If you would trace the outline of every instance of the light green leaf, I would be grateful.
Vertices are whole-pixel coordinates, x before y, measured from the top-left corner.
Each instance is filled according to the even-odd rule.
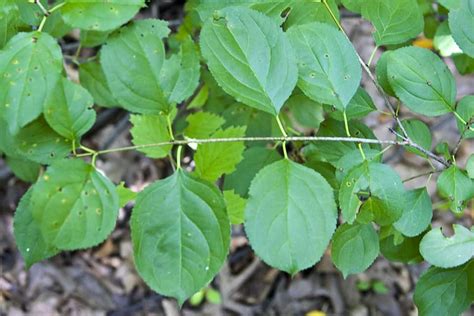
[[[472,179],[474,179],[474,154],[472,154],[468,159],[466,165],[466,169],[468,176]]]
[[[188,126],[185,128],[184,133],[187,137],[198,139],[208,138],[218,129],[225,123],[225,119],[215,114],[208,112],[198,112],[187,116],[186,121],[188,122]]]
[[[454,54],[459,54],[463,52],[456,43],[453,38],[447,21],[445,21],[437,27],[436,33],[433,40],[433,44],[436,50],[438,50],[441,56],[446,57],[452,56]]]
[[[75,84],[64,77],[63,79],[58,81],[54,89],[48,97],[44,106],[44,117],[53,130],[65,138],[72,140],[77,140],[89,130],[95,122],[96,114],[92,107],[94,103],[92,96],[82,86]]]
[[[398,221],[394,223],[394,227],[405,236],[412,237],[419,235],[428,227],[431,222],[432,216],[433,215],[431,199],[425,187],[410,191],[408,191],[406,195],[406,204],[401,217]]]
[[[227,210],[231,223],[235,225],[242,224],[244,221],[244,216],[247,200],[243,198],[232,190],[227,190],[222,192],[223,193],[227,208]]]
[[[372,99],[368,93],[362,88],[358,88],[356,93],[350,101],[345,110],[346,114],[348,120],[360,119],[366,117],[370,113],[376,110],[376,107]],[[332,108],[330,113],[330,117],[337,120],[342,121],[344,120],[343,112],[333,107]]]
[[[25,158],[19,156],[15,157],[7,156],[6,159],[7,164],[12,171],[15,175],[15,176],[23,181],[32,183],[36,181],[39,175],[41,169],[41,165],[35,162],[30,161]]]
[[[208,63],[208,67],[221,88],[240,102],[276,116],[296,85],[297,77],[297,68],[293,50],[285,34],[272,19],[256,11],[244,8],[231,7],[218,12],[218,15],[204,25],[201,34],[201,50]]]
[[[223,174],[230,174],[235,170],[236,166],[242,159],[242,154],[245,148],[244,142],[229,142],[227,143],[214,143],[200,144],[194,157],[196,168],[196,174],[201,178],[212,182],[216,180]],[[224,138],[243,137],[245,134],[246,127],[231,127],[224,130],[219,130],[213,134],[211,138]]]
[[[84,31],[84,30],[80,32],[80,42],[82,47],[94,47],[99,46],[106,42],[108,37],[111,32],[109,31]]]
[[[470,127],[474,129],[474,95],[469,95],[460,100],[456,108],[456,111],[462,119],[466,122],[471,122]],[[474,131],[466,129],[466,125],[462,123],[458,118],[457,121],[458,128],[463,137],[463,138],[470,139],[474,138]]]
[[[67,156],[71,150],[71,142],[59,135],[51,129],[44,119],[41,117],[20,130],[18,134],[10,137],[13,137],[13,146],[17,153],[24,158],[43,164],[50,164],[55,161],[63,158]]]
[[[381,225],[387,225],[394,222],[400,218],[405,207],[405,196],[406,192],[403,186],[401,179],[395,171],[387,165],[373,162],[365,162],[358,167],[352,169],[343,180],[341,186],[339,193],[340,206],[344,220],[352,224],[355,220],[360,207],[367,207],[366,212],[370,213],[371,218]]]
[[[249,188],[252,180],[259,171],[266,166],[283,158],[274,150],[272,150],[262,147],[253,147],[246,150],[243,154],[243,159],[236,167],[235,171],[225,177],[224,186],[224,190],[233,190],[242,197],[247,197]]]
[[[325,6],[321,1],[317,1],[307,0],[306,1],[296,0],[290,13],[285,24],[285,28],[289,28],[295,25],[301,25],[314,22],[320,22],[330,24],[336,26],[336,25],[331,15]],[[340,17],[338,6],[335,0],[327,0],[328,4],[338,21]]]
[[[16,5],[0,3],[0,49],[2,49],[5,45],[18,31],[19,23],[18,24],[19,18],[19,11]]]
[[[474,230],[472,231],[461,225],[453,224],[454,231],[454,235],[450,237],[445,237],[440,229],[438,228],[433,229],[424,236],[420,245],[420,251],[426,261],[437,267],[444,268],[452,268],[464,264],[474,256]]]
[[[415,119],[408,119],[401,122],[409,138],[415,143],[419,145],[423,148],[429,151],[431,150],[432,142],[432,137],[430,129],[425,123],[419,120]],[[426,154],[415,148],[410,147],[406,147],[406,150],[419,156],[426,157]],[[403,134],[400,128],[396,127],[399,134]],[[402,140],[399,138],[400,142]]]
[[[48,95],[60,78],[63,69],[62,54],[61,50],[56,40],[46,33],[32,32],[30,33],[20,33],[13,37],[6,45],[5,49],[0,52],[0,104],[0,117],[4,118],[8,125],[11,133],[16,134],[22,126],[23,127],[38,117],[43,112],[43,105]]]
[[[460,0],[460,7],[454,10],[450,11],[449,16],[449,27],[452,32],[453,37],[455,41],[459,46],[463,52],[472,57],[474,57],[474,32],[472,31],[474,27],[474,0]]]
[[[89,61],[91,62],[82,63],[79,67],[79,72],[80,82],[83,87],[86,88],[93,97],[96,104],[103,107],[113,107],[119,105],[118,101],[114,98],[107,83],[105,75],[99,62],[97,61]]]
[[[126,187],[124,182],[120,182],[120,184],[116,187],[118,196],[119,196],[119,203],[120,207],[124,207],[131,201],[136,199],[137,193]]]
[[[383,0],[369,0],[362,8],[362,15],[374,24],[375,32],[375,41],[378,46],[385,45],[401,44],[415,37],[419,34],[423,32],[424,26],[424,22],[423,15],[416,0],[393,0],[389,1]]]
[[[474,197],[474,182],[462,171],[454,165],[453,165],[442,172],[439,177],[437,181],[437,187],[440,195],[445,198],[449,199],[451,210],[456,213],[461,213],[465,208],[467,203],[470,199]]]
[[[24,259],[27,268],[31,267],[34,263],[38,262],[53,256],[59,253],[59,249],[46,240],[41,232],[41,228],[34,218],[32,213],[31,198],[33,189],[31,187],[23,196],[17,208],[15,213],[13,226],[14,230],[15,241],[21,254]]]
[[[172,176],[154,183],[138,195],[136,203],[132,213],[131,228],[135,262],[139,274],[152,289],[163,295],[171,296],[177,299],[180,305],[189,297],[208,284],[220,269],[228,253],[230,240],[230,224],[226,212],[225,203],[220,192],[212,185],[192,177],[180,169]]]
[[[285,103],[285,107],[290,110],[293,117],[298,123],[306,127],[318,129],[321,122],[325,119],[324,114],[323,105],[311,99],[304,94],[301,90],[297,89]]]
[[[345,36],[338,30],[334,27],[317,22],[293,27],[288,30],[289,37],[297,55],[299,74],[298,87],[307,95],[314,100],[321,103],[330,104],[341,110],[345,109],[355,94],[360,84],[362,72],[355,49]]]
[[[145,5],[144,0],[65,0],[65,3],[60,10],[66,23],[75,28],[96,31],[105,31],[115,29],[133,18],[139,10],[141,8]]]
[[[382,155],[380,151],[372,149],[364,149],[365,159],[363,158],[359,149],[354,149],[348,152],[338,160],[335,166],[336,168],[336,177],[339,182],[343,182],[342,181],[346,176],[353,168],[358,166],[364,162],[365,160],[369,161],[382,162]]]
[[[350,274],[355,274],[365,271],[374,261],[377,257],[379,252],[379,239],[377,233],[371,224],[356,224],[353,225],[345,224],[339,227],[334,234],[331,252],[332,259],[337,268],[343,273],[344,279]]]
[[[414,300],[420,315],[429,315],[446,316],[459,315],[469,307],[474,299],[474,260],[458,267],[449,269],[443,269],[435,267],[431,267],[427,272],[423,274],[417,283],[414,296]]]
[[[250,197],[245,212],[245,229],[251,245],[258,256],[268,264],[278,269],[294,274],[313,265],[320,259],[326,248],[336,227],[337,213],[333,190],[324,178],[313,170],[286,159],[274,163],[261,170],[252,182],[249,193]]]
[[[22,0],[15,0],[16,5],[17,5],[20,12],[20,17],[23,22],[27,24],[35,26],[39,25],[44,15],[41,10],[40,7],[33,2]],[[44,7],[48,7],[48,0],[39,0]]]
[[[366,3],[370,1],[364,0],[341,0],[342,4],[349,10],[353,12],[360,13],[362,12],[362,9],[365,4]]]
[[[446,8],[450,10],[456,9],[460,7],[461,3],[461,0],[438,0],[439,3]]]
[[[153,144],[172,141],[167,126],[167,118],[163,115],[131,115],[130,120],[133,126],[130,131],[132,135],[132,141],[135,146],[150,144]],[[168,155],[173,145],[164,145],[155,147],[143,148],[137,149],[149,157],[154,158],[162,158]]]
[[[390,84],[401,101],[412,111],[418,113],[428,116],[437,116],[448,113],[453,112],[456,98],[456,86],[454,78],[450,71],[440,58],[430,51],[426,49],[415,47],[405,47],[392,52],[389,57],[388,66],[388,73]]]
[[[114,228],[118,213],[119,205],[118,195],[113,184],[92,166],[79,159],[73,160],[62,160],[55,163],[48,168],[46,172],[35,185],[31,197],[31,211],[33,219],[40,229],[43,237],[48,244],[63,250],[72,250],[92,247],[104,241]]]

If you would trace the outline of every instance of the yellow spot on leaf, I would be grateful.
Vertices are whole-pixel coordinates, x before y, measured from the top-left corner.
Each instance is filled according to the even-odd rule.
[[[425,38],[419,38],[412,42],[413,46],[415,46],[428,49],[433,49],[433,40]]]

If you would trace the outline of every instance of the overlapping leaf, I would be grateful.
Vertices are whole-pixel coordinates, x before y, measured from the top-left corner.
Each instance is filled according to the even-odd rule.
[[[82,63],[79,67],[79,72],[80,82],[83,87],[86,88],[93,97],[96,104],[100,106],[107,107],[111,107],[119,105],[118,101],[114,98],[111,92],[106,79],[105,75],[99,62],[95,61],[89,61],[91,62]]]
[[[403,211],[401,218],[394,223],[394,227],[405,236],[412,237],[419,235],[428,227],[431,221],[433,212],[431,199],[425,187],[411,191],[408,191],[406,195],[406,206]]]
[[[474,181],[467,176],[465,172],[461,170],[457,167],[453,165],[441,173],[437,181],[438,190],[441,196],[449,200],[451,210],[456,213],[461,213],[465,208],[467,203],[470,199],[474,197]]]
[[[452,32],[453,37],[456,42],[462,50],[463,52],[472,57],[474,57],[474,32],[471,31],[474,27],[474,0],[460,0],[460,6],[454,10],[450,11],[449,16],[449,27]]]
[[[133,126],[130,131],[133,137],[132,141],[134,145],[139,146],[149,144],[155,144],[172,141],[168,129],[166,116],[162,115],[132,115],[130,119]],[[173,145],[164,145],[162,146],[139,148],[138,150],[144,153],[149,157],[154,158],[162,158],[168,155]]]
[[[182,170],[178,170],[175,174],[165,180],[161,180],[151,185],[138,195],[135,207],[132,214],[131,224],[135,263],[138,271],[148,285],[154,290],[164,295],[175,297],[181,305],[186,299],[209,283],[221,267],[227,255],[230,239],[230,226],[226,211],[225,203],[220,192],[210,184],[194,178]]]

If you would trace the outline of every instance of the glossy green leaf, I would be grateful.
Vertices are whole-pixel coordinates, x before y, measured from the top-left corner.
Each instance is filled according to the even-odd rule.
[[[353,225],[345,224],[339,227],[334,234],[331,252],[332,259],[337,268],[343,273],[344,279],[350,274],[360,273],[367,269],[374,261],[377,257],[379,252],[379,241],[377,233],[371,224],[356,224]]]
[[[22,126],[23,127],[38,117],[43,112],[43,105],[49,93],[54,87],[56,83],[60,78],[63,68],[62,55],[61,50],[56,40],[46,33],[32,32],[30,33],[19,33],[8,42],[4,50],[0,51],[0,103],[0,117],[4,118],[7,122],[11,133],[16,134]]]
[[[58,81],[54,89],[47,99],[44,108],[44,116],[49,125],[59,134],[64,137],[71,140],[77,140],[89,130],[94,124],[96,116],[95,112],[92,108],[94,102],[92,97],[86,89],[79,85],[75,84],[67,79],[64,78]]]
[[[214,181],[224,174],[230,174],[235,170],[236,166],[242,159],[242,154],[245,148],[244,143],[242,142],[230,142],[226,143],[223,142],[219,143],[214,143],[200,144],[194,157],[196,168],[196,174],[201,178],[210,181]],[[233,127],[223,130],[219,130],[212,135],[211,138],[223,138],[244,137],[246,128],[244,127]]]
[[[131,20],[139,10],[139,9],[145,5],[144,0],[110,0],[106,1],[100,0],[65,0],[65,3],[60,10],[66,23],[75,28],[96,31],[105,31],[114,29]]]
[[[366,206],[368,211],[375,221],[382,225],[387,225],[394,222],[400,218],[405,207],[405,196],[406,192],[400,178],[390,166],[384,164],[365,162],[358,167],[352,169],[342,181],[339,196],[340,205],[344,219],[351,224],[355,220],[360,208]]]
[[[172,176],[154,183],[139,194],[132,213],[131,228],[135,262],[139,274],[151,288],[161,294],[175,297],[181,305],[185,300],[210,282],[223,264],[228,252],[230,240],[230,226],[226,211],[225,203],[220,192],[214,187],[206,182],[196,179],[180,169]]]
[[[218,12],[218,15],[204,25],[201,34],[201,49],[213,76],[221,87],[240,102],[271,114],[277,114],[290,95],[297,82],[297,68],[294,53],[285,34],[273,20],[254,10],[243,8],[231,7]]]
[[[41,117],[20,130],[15,136],[11,136],[17,154],[29,160],[43,164],[50,164],[57,160],[61,159],[67,156],[71,150],[71,142],[61,136],[51,129],[44,119]]]
[[[456,111],[459,115],[465,122],[469,122],[472,124],[468,125],[472,128],[474,128],[474,95],[469,95],[471,96],[466,96],[460,100],[456,108]],[[462,123],[458,118],[457,121],[458,128],[464,139],[465,138],[470,139],[474,138],[474,131],[468,130],[466,125]]]
[[[288,160],[283,160],[274,163],[264,168],[257,174],[250,187],[249,198],[245,212],[245,229],[251,245],[258,256],[268,264],[281,270],[294,274],[315,264],[320,258],[326,249],[336,226],[337,214],[333,191],[325,179],[313,170]]]
[[[223,191],[224,198],[226,203],[228,215],[231,223],[235,225],[242,224],[244,221],[244,217],[246,205],[247,201],[239,195],[232,190]]]
[[[463,226],[455,224],[454,226],[454,234],[450,237],[445,237],[440,229],[438,228],[433,229],[424,236],[420,245],[420,251],[426,261],[437,267],[444,268],[452,268],[464,264],[474,256],[474,230],[470,230]]]
[[[341,110],[345,109],[355,94],[360,84],[362,72],[355,49],[345,36],[338,30],[334,27],[320,23],[312,23],[293,27],[288,30],[290,40],[296,52],[298,62],[299,74],[298,87],[307,95],[314,100],[321,103],[330,104]]]
[[[395,93],[392,88],[388,77],[388,63],[391,55],[393,51],[385,51],[377,62],[376,67],[376,74],[377,80],[379,84],[387,94],[391,96],[395,96]]]
[[[441,196],[449,200],[451,210],[456,213],[462,213],[467,203],[470,199],[474,197],[474,181],[467,176],[465,172],[461,171],[457,166],[453,165],[441,173],[437,181],[437,185],[438,191]]]
[[[130,120],[133,126],[130,131],[132,135],[132,141],[135,146],[167,142],[172,141],[168,130],[167,119],[165,115],[131,115]],[[168,155],[173,145],[164,145],[155,147],[141,148],[137,149],[149,157],[154,158],[162,158]]]
[[[235,171],[225,177],[224,186],[224,190],[233,190],[242,197],[247,197],[249,188],[252,180],[259,171],[266,166],[275,162],[282,158],[276,151],[261,147],[253,147],[246,150],[243,154],[243,159],[236,167]]]
[[[449,16],[449,27],[452,32],[453,37],[455,41],[459,46],[463,52],[472,57],[474,57],[474,34],[472,30],[474,27],[474,0],[461,0],[459,8],[450,11]]]
[[[56,255],[60,250],[46,239],[44,237],[40,226],[33,216],[31,202],[31,198],[33,189],[29,189],[23,196],[17,208],[15,213],[13,226],[14,230],[15,241],[20,252],[25,262],[27,269],[35,263]]]
[[[405,236],[412,237],[419,235],[428,227],[431,222],[433,212],[431,199],[425,187],[411,191],[407,191],[405,199],[406,206],[403,211],[401,218],[393,224],[395,228]]]
[[[168,36],[169,30],[164,21],[156,20],[140,20],[110,35],[105,46],[101,49],[101,63],[110,89],[115,99],[127,110],[145,114],[156,114],[169,111],[170,107],[160,84],[161,71],[165,62],[165,51],[162,39]],[[140,69],[139,73],[135,69]]]
[[[419,120],[413,119],[408,119],[401,122],[408,136],[412,141],[428,151],[430,151],[432,144],[432,137],[430,129],[425,123]],[[415,148],[410,147],[406,147],[406,150],[413,153],[426,158],[426,154]],[[398,126],[397,130],[399,134],[403,134],[400,128]],[[402,140],[399,138],[400,142]]]
[[[430,51],[426,49],[415,47],[405,47],[392,52],[389,57],[388,66],[388,74],[390,83],[396,94],[405,105],[412,111],[428,116],[437,116],[448,113],[453,112],[456,98],[456,86],[454,78],[450,71],[440,58]]]
[[[44,238],[48,243],[62,250],[82,249],[94,246],[104,241],[114,228],[118,214],[119,204],[119,198],[113,183],[90,165],[81,160],[62,160],[55,163],[48,168],[46,172],[35,185],[31,197],[30,206],[33,219],[39,227]]]
[[[188,125],[184,131],[184,134],[188,137],[198,139],[208,138],[218,129],[225,123],[225,119],[215,114],[207,112],[198,112],[187,116],[186,120],[188,123]]]
[[[435,267],[430,268],[426,273],[424,273],[418,281],[415,291],[414,300],[420,315],[431,315],[444,316],[459,315],[469,307],[474,299],[474,260],[458,267],[449,269],[443,269]]]
[[[378,46],[387,45],[400,44],[413,38],[423,32],[424,24],[423,15],[416,0],[393,0],[389,1],[383,0],[371,0],[366,2],[362,9],[362,15],[372,23],[375,29],[375,41]]]
[[[120,105],[118,102],[113,96],[108,85],[105,75],[99,62],[97,61],[89,61],[91,62],[82,63],[79,67],[79,73],[80,81],[81,85],[89,91],[93,98],[95,103],[100,106],[107,107],[112,107]]]

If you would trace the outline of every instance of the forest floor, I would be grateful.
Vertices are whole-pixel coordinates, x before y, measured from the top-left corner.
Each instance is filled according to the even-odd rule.
[[[34,266],[27,272],[16,246],[12,232],[12,219],[17,202],[29,186],[13,176],[1,158],[0,160],[0,315],[134,315],[321,315],[417,315],[413,302],[414,285],[422,272],[428,267],[424,264],[416,265],[394,264],[380,258],[364,273],[344,279],[333,265],[328,254],[314,267],[298,274],[293,278],[266,265],[254,256],[241,227],[234,227],[231,251],[226,264],[211,286],[220,293],[220,303],[204,302],[196,307],[187,302],[180,312],[174,302],[151,291],[139,277],[134,268],[129,226],[130,213],[133,205],[129,204],[120,211],[118,224],[112,235],[102,244],[89,250],[64,253]],[[152,160],[135,151],[102,156],[96,164],[116,183],[123,181],[135,191],[141,190],[145,185],[170,173],[170,165],[162,160]],[[128,116],[123,110],[107,108],[99,113],[97,124],[84,140],[90,148],[120,147],[130,144]],[[359,53],[367,60],[374,47],[370,25],[354,17],[342,22]],[[394,166],[403,179],[429,170],[428,166],[420,159],[402,150],[394,150],[385,155],[387,162]],[[171,25],[179,25],[182,18],[182,3],[178,1],[160,1],[159,7],[154,1],[142,15],[158,17],[171,21]],[[426,121],[435,135],[434,143],[442,138],[452,144],[459,138],[455,120],[451,117],[445,116]],[[394,123],[387,117],[372,114],[366,121],[380,139],[390,139],[388,128]],[[456,219],[448,212],[435,212],[434,225],[446,227],[457,221],[465,221],[468,227],[473,224],[474,211],[471,207],[463,219]],[[474,93],[474,76],[463,77],[456,75],[458,86],[458,97]],[[462,166],[469,154],[474,153],[474,142],[466,141],[460,149],[459,162]],[[63,44],[64,50],[72,55],[77,47],[78,34],[70,34],[70,42]],[[365,79],[363,84],[381,109],[382,100],[371,83]],[[425,177],[407,183],[408,189],[425,185]],[[77,79],[77,69],[72,65],[68,65],[68,75]],[[430,193],[434,193],[436,176],[429,183]],[[455,75],[456,69],[447,61]],[[473,309],[465,314],[474,315]]]

